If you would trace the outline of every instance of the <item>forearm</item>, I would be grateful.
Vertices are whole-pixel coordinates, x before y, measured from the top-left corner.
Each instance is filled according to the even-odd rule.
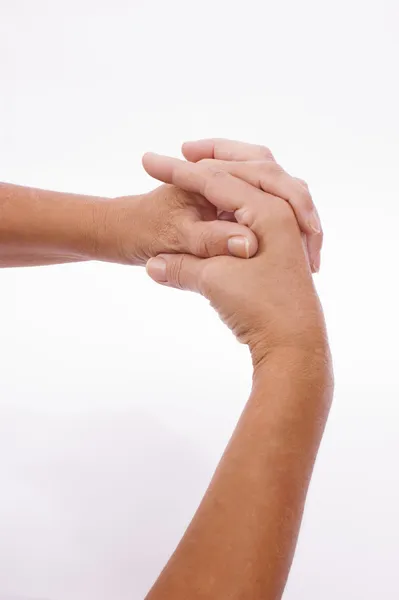
[[[251,396],[199,509],[178,548],[148,596],[148,600],[186,600],[205,599],[276,600],[281,597],[289,570],[297,538],[309,481],[330,405],[332,392],[332,380],[328,350],[318,354],[290,349],[270,356],[255,375]]]
[[[97,245],[103,221],[102,214],[106,199],[95,197],[47,191],[8,184],[0,184],[0,267],[26,266],[90,260],[96,257]]]

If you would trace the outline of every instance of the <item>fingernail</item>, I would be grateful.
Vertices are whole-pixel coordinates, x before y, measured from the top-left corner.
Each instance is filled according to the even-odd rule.
[[[249,258],[249,242],[247,238],[242,236],[237,236],[229,238],[228,243],[228,249],[231,255],[238,257],[245,258]]]
[[[321,232],[321,225],[320,220],[315,210],[313,210],[310,214],[308,220],[308,225],[312,231],[316,234],[320,234]]]
[[[312,264],[312,268],[313,272],[318,273],[320,269],[320,261],[321,263],[320,255],[318,255],[314,260]]]
[[[146,268],[147,272],[151,278],[160,283],[164,283],[167,281],[166,272],[166,263],[164,259],[158,257],[150,259],[147,263]]]

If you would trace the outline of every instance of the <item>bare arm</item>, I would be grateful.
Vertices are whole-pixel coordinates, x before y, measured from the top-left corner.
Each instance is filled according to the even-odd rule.
[[[172,186],[162,186],[144,195],[120,197],[114,199],[58,192],[0,183],[0,267],[32,266],[91,260],[100,260],[132,265],[143,265],[150,257],[162,252],[188,252],[202,256],[225,254],[247,257],[256,253],[257,243],[255,235],[247,228],[234,223],[216,221],[216,207],[205,200]],[[248,241],[232,247],[228,241],[233,237]]]
[[[228,255],[246,258],[255,255],[258,248],[256,236],[246,227],[237,223],[217,220],[217,215],[223,208],[223,197],[215,197],[210,201],[173,186],[162,186],[142,196],[129,196],[113,199],[58,192],[0,183],[0,267],[44,265],[87,260],[102,260],[132,265],[143,264],[150,258],[162,252],[189,253],[202,257]],[[218,171],[225,171],[252,184],[286,199],[293,206],[300,226],[307,237],[309,254],[314,271],[319,269],[322,234],[316,210],[305,183],[288,175],[274,160],[269,150],[264,147],[225,140],[207,140],[184,145],[183,151],[188,159],[196,161],[213,156],[224,160],[211,161]],[[144,159],[146,169],[152,161]]]
[[[176,551],[148,596],[148,600],[186,600],[205,599],[276,600],[281,598],[294,552],[310,477],[331,401],[332,385],[329,355],[327,347],[319,352],[287,349],[271,354],[254,375],[252,393],[208,490],[191,524]]]
[[[95,236],[96,208],[102,200],[94,197],[54,192],[2,183],[0,187],[0,267],[43,265],[88,260],[94,256],[96,238]]]
[[[241,342],[249,345],[254,367],[253,390],[241,418],[197,513],[173,556],[148,596],[148,600],[280,600],[294,552],[307,490],[332,397],[332,370],[323,314],[312,279],[304,243],[292,210],[287,203],[248,184],[248,175],[241,179],[212,169],[212,164],[190,164],[166,157],[151,156],[148,160],[148,169],[163,181],[177,182],[179,186],[202,193],[207,197],[223,195],[224,209],[234,214],[238,222],[247,224],[257,235],[259,242],[258,254],[248,262],[222,256],[204,260],[186,255],[160,255],[147,263],[148,274],[158,283],[198,292],[205,296]]]

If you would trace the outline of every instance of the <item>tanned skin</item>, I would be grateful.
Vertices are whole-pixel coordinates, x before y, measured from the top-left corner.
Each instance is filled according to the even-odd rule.
[[[146,599],[151,600],[280,600],[293,557],[310,477],[332,398],[332,368],[323,315],[310,273],[319,270],[322,229],[306,183],[287,174],[265,147],[217,139],[184,144],[185,162],[149,154],[142,161],[148,173],[166,184],[147,194],[111,199],[47,191],[0,183],[0,265],[4,267],[54,264],[73,261],[100,260],[146,266],[149,274],[157,283],[198,292],[207,297],[240,342],[249,345],[254,367],[252,393],[207,492],[184,537]]]
[[[332,398],[333,382],[330,354],[322,311],[313,283],[305,245],[291,207],[279,198],[269,195],[265,203],[264,193],[227,173],[218,173],[216,177],[207,172],[208,165],[192,165],[173,159],[151,155],[146,157],[147,169],[156,177],[204,195],[212,201],[212,197],[224,198],[224,210],[234,213],[238,222],[252,228],[259,241],[259,251],[252,260],[244,261],[229,257],[202,259],[187,255],[162,255],[149,261],[146,268],[153,279],[161,284],[199,292],[207,298],[239,340],[249,346],[254,366],[252,392],[234,433],[198,510],[178,547],[149,594],[146,600],[279,600],[282,596],[295,548],[308,487]]]

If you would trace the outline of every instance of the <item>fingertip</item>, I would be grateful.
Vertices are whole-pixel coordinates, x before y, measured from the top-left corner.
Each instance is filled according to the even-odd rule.
[[[157,156],[157,154],[153,152],[149,151],[147,152],[145,152],[142,157],[142,161],[149,159],[154,156]]]
[[[183,155],[185,159],[191,162],[195,162],[193,159],[195,155],[195,142],[189,141],[187,141],[182,144],[181,150]]]
[[[144,153],[141,160],[142,162],[142,166],[143,166],[145,170],[147,170],[153,162],[154,158],[158,158],[156,157],[160,156],[155,153],[151,152],[147,152],[145,153]]]
[[[229,254],[235,257],[247,259],[253,257],[257,252],[258,248],[258,244],[256,236],[252,232],[248,232],[248,234],[239,234],[237,233],[229,238],[227,242],[227,247]]]
[[[159,283],[167,283],[167,265],[165,260],[162,256],[158,256],[149,259],[146,264],[146,270],[148,275],[155,281]]]
[[[256,255],[258,251],[258,240],[255,234],[251,231],[250,230],[250,234],[247,238],[249,243],[248,254],[248,258],[250,258]]]
[[[312,266],[312,271],[313,273],[317,273],[320,271],[321,261],[320,251],[315,257],[312,262],[311,264]]]
[[[148,156],[151,153],[147,152],[143,154],[141,160],[142,164],[144,167],[145,168],[146,163]]]
[[[315,248],[309,247],[309,242],[307,242],[307,246],[308,256],[309,263],[312,274],[318,273],[320,269],[321,259],[321,255],[320,250]]]
[[[189,151],[197,142],[189,140],[182,143],[182,147],[181,148],[183,152]]]
[[[149,175],[156,179],[165,183],[173,183],[173,174],[176,163],[183,162],[177,159],[148,151],[142,158],[142,163],[145,170]]]
[[[204,140],[187,141],[182,144],[182,151],[183,155],[188,161],[193,162],[197,162],[203,159],[210,158],[214,158],[213,145],[212,140],[202,139]]]
[[[249,241],[246,237],[242,236],[234,236],[228,239],[227,245],[229,253],[233,256],[241,258],[249,258]]]
[[[320,235],[322,231],[321,224],[320,220],[317,213],[315,209],[312,209],[308,214],[306,220],[306,224],[310,234],[311,233],[312,233],[316,235]]]

